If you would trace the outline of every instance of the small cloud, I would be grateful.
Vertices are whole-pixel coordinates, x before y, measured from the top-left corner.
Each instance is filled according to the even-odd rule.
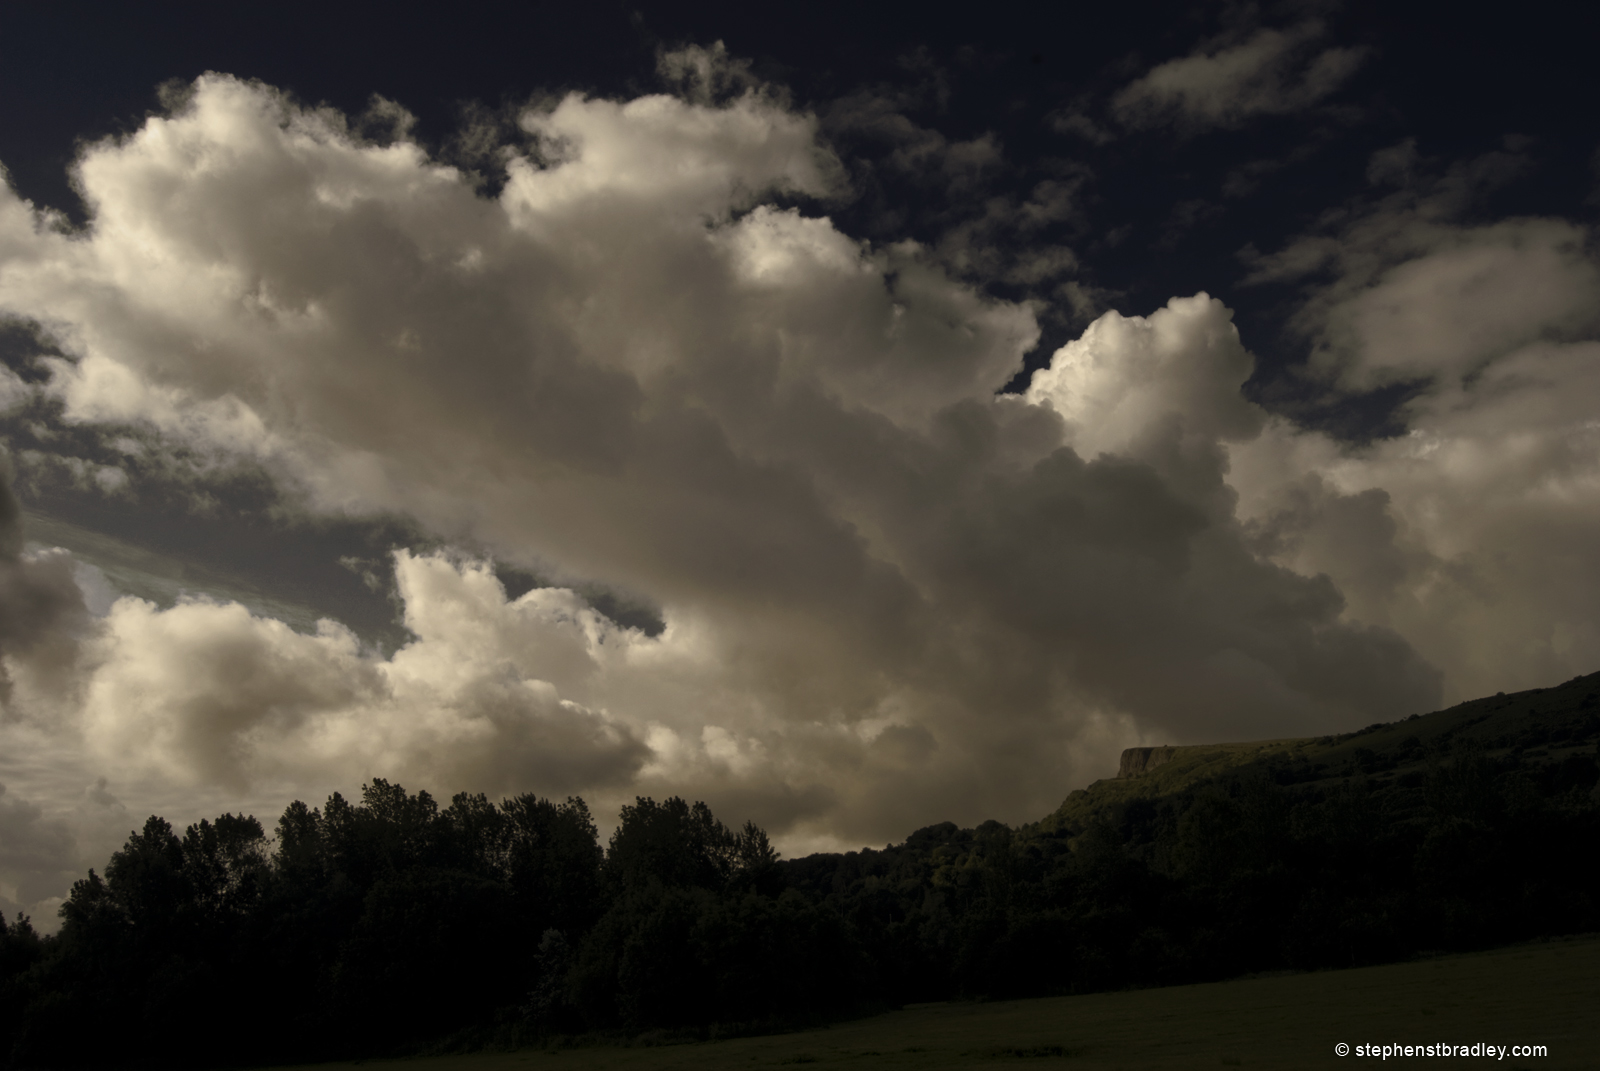
[[[378,593],[385,589],[386,583],[377,573],[378,561],[352,556],[341,556],[338,560],[339,565],[359,577],[366,588],[373,593]]]
[[[1415,137],[1409,137],[1395,145],[1373,153],[1369,161],[1366,173],[1367,182],[1372,185],[1388,185],[1405,186],[1410,184],[1421,161]]]
[[[1234,127],[1255,116],[1292,114],[1318,103],[1345,83],[1366,58],[1365,49],[1335,47],[1316,52],[1312,48],[1325,32],[1321,23],[1311,19],[1285,30],[1262,28],[1240,41],[1229,36],[1192,54],[1160,64],[1116,93],[1111,102],[1112,113],[1129,129],[1175,127],[1189,132]]]
[[[657,60],[657,71],[662,80],[687,99],[699,103],[710,103],[762,88],[764,84],[752,74],[750,61],[730,55],[723,41],[718,40],[709,47],[691,45],[659,52]]]
[[[1223,205],[1201,198],[1182,200],[1174,205],[1169,213],[1160,237],[1154,244],[1155,249],[1165,251],[1175,248],[1187,233],[1219,218],[1227,212]]]
[[[355,129],[368,140],[384,144],[407,140],[417,121],[415,116],[397,102],[375,93],[371,98],[367,110],[356,119]]]
[[[68,826],[60,820],[47,816],[36,803],[7,793],[6,785],[0,783],[0,898],[26,906],[56,893],[62,885],[63,876],[76,870],[78,861],[75,840]]]
[[[120,800],[108,790],[108,778],[100,777],[92,784],[86,787],[84,791],[84,799],[95,807],[117,812],[125,813],[126,809]]]
[[[992,133],[986,133],[976,138],[950,143],[944,150],[940,164],[941,169],[948,178],[950,193],[956,193],[977,187],[1002,165],[1004,156],[998,137]]]
[[[1034,286],[1076,270],[1080,267],[1079,257],[1069,248],[1064,246],[1049,246],[1030,250],[1018,255],[1014,263],[1003,275],[1004,281],[1025,286]]]
[[[1074,136],[1097,146],[1108,144],[1116,137],[1108,130],[1094,121],[1084,108],[1076,107],[1072,109],[1053,112],[1046,117],[1045,122],[1050,129],[1059,134]]]
[[[1288,164],[1288,160],[1255,160],[1241,165],[1231,170],[1224,179],[1220,191],[1225,199],[1237,199],[1248,196],[1258,189],[1263,179],[1279,171]]]
[[[1096,319],[1108,310],[1117,294],[1107,288],[1094,286],[1075,280],[1070,280],[1058,285],[1053,292],[1054,296],[1066,305],[1070,312],[1070,321],[1080,326],[1085,325]]]
[[[1243,285],[1256,285],[1265,283],[1291,281],[1316,273],[1335,261],[1341,253],[1341,243],[1336,239],[1324,236],[1309,236],[1296,240],[1275,253],[1264,254],[1251,243],[1239,250],[1238,259],[1250,269],[1242,281]]]

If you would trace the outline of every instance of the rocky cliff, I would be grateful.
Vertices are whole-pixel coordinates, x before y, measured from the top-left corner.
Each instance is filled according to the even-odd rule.
[[[1118,778],[1125,779],[1139,776],[1169,761],[1176,755],[1178,748],[1170,746],[1138,747],[1126,749],[1122,752]]]

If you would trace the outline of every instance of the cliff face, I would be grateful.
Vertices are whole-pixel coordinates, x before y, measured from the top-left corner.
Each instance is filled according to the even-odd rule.
[[[1179,750],[1171,745],[1160,747],[1138,747],[1126,749],[1122,752],[1118,780],[1137,777],[1171,760]]]

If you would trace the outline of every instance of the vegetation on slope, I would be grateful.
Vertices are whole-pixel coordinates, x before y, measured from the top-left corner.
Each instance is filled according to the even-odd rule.
[[[1338,736],[1176,747],[1172,757],[1142,776],[1104,780],[1070,794],[1058,810],[1037,825],[1038,831],[1082,830],[1098,815],[1108,815],[1131,802],[1172,796],[1224,777],[1261,777],[1280,785],[1304,785],[1326,792],[1359,775],[1370,778],[1369,790],[1416,789],[1450,756],[1480,750],[1482,757],[1501,767],[1513,767],[1544,782],[1582,780],[1590,753],[1600,740],[1600,673],[1576,678],[1561,686],[1464,702],[1452,708]],[[1568,761],[1573,765],[1566,776],[1560,771]]]

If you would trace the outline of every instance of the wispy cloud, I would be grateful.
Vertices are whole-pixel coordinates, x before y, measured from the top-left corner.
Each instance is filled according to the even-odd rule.
[[[1135,129],[1171,127],[1190,132],[1237,126],[1256,116],[1292,114],[1319,103],[1343,85],[1366,59],[1366,50],[1356,47],[1318,47],[1326,32],[1318,20],[1307,20],[1283,30],[1264,27],[1245,33],[1231,32],[1201,45],[1193,53],[1158,65],[1114,94],[1109,110],[1122,125]]]

